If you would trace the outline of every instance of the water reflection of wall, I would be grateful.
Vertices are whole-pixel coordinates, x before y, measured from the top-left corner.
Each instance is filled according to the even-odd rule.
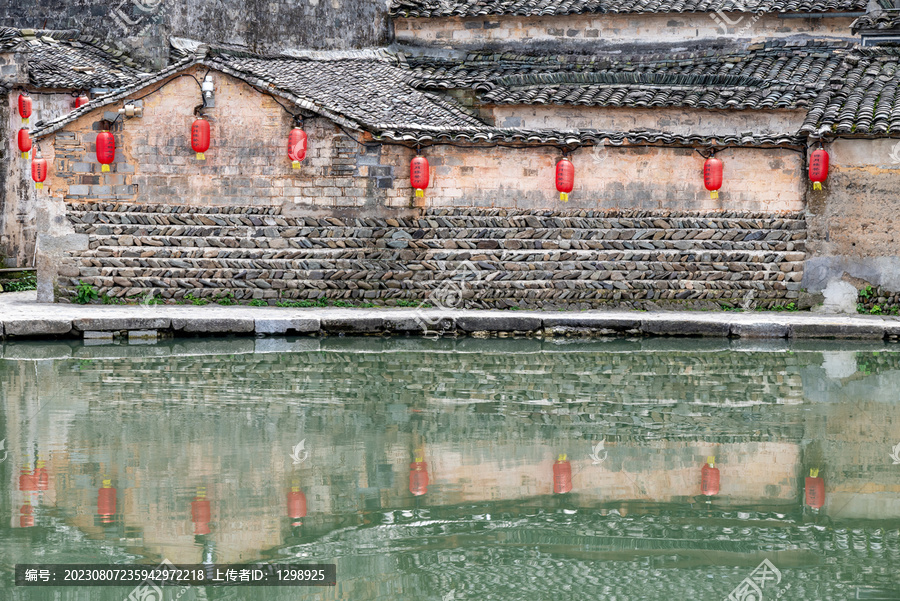
[[[14,371],[16,402],[6,401],[9,438],[20,452],[36,441],[48,448],[56,509],[91,536],[124,538],[152,557],[198,562],[190,504],[203,486],[211,506],[210,531],[218,561],[246,561],[281,543],[289,527],[285,493],[296,478],[307,498],[309,511],[302,528],[307,535],[327,531],[361,513],[402,508],[527,499],[552,492],[552,462],[560,452],[568,454],[573,470],[571,504],[584,507],[629,500],[688,504],[699,499],[700,468],[708,455],[715,455],[722,474],[721,492],[713,503],[800,507],[803,476],[814,463],[826,476],[828,495],[823,512],[841,517],[898,517],[898,473],[888,468],[898,404],[869,400],[864,384],[876,389],[899,371],[894,359],[882,357],[861,371],[825,381],[820,352],[728,353],[642,349],[630,343],[608,347],[572,346],[564,352],[510,352],[497,342],[429,353],[395,348],[391,353],[353,352],[357,341],[309,340],[316,348],[293,354],[191,355],[47,362],[39,378],[31,362],[0,362],[1,369]],[[63,391],[74,405],[56,410],[57,419],[22,427],[21,400]],[[97,493],[106,475],[119,491],[115,532],[95,522]],[[420,451],[429,469],[428,493],[416,499],[409,493],[409,464]],[[811,391],[844,387],[855,390],[839,403],[820,402]],[[288,453],[302,439],[310,455],[295,467]],[[603,460],[595,464],[589,453],[603,440]]]

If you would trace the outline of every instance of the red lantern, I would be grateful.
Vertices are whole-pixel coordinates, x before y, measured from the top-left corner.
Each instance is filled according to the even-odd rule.
[[[210,126],[208,121],[204,119],[196,119],[193,123],[191,129],[191,142],[192,148],[196,154],[196,160],[205,160],[205,152],[209,149],[210,143]]]
[[[409,489],[412,495],[419,496],[426,494],[429,481],[427,470],[427,465],[422,458],[417,458],[414,462],[409,465]]]
[[[722,187],[723,181],[723,165],[722,161],[714,157],[710,157],[705,161],[703,169],[704,184],[706,189],[710,191],[710,196],[713,200],[718,198],[718,190]]]
[[[102,164],[101,171],[106,172],[110,171],[109,165],[115,161],[115,139],[112,133],[105,131],[98,134],[96,141],[96,153],[98,162]]]
[[[827,178],[829,166],[829,154],[823,148],[819,148],[812,153],[809,164],[809,177],[813,184],[814,190],[822,190],[822,184]]]
[[[194,535],[203,535],[210,534],[209,522],[211,521],[211,507],[210,502],[206,497],[206,493],[204,488],[199,488],[196,496],[191,503],[191,518],[194,525]]]
[[[720,474],[719,469],[715,467],[715,457],[711,456],[707,458],[707,463],[701,468],[701,491],[704,496],[713,496],[718,494],[720,490]]]
[[[23,467],[20,474],[19,481],[19,490],[27,492],[37,490],[37,480],[32,471],[27,468]]]
[[[18,135],[17,139],[19,151],[21,152],[21,158],[27,158],[28,154],[32,147],[32,141],[27,128],[22,128],[18,131]]]
[[[28,527],[32,527],[35,525],[34,514],[34,509],[30,501],[26,500],[20,509],[20,527],[24,528]]]
[[[75,108],[77,109],[89,103],[90,99],[86,94],[82,94],[77,96],[75,100]]]
[[[553,486],[555,494],[564,494],[572,491],[572,476],[571,465],[567,458],[567,454],[560,454],[553,466]]]
[[[18,111],[22,119],[23,123],[27,123],[32,113],[32,100],[26,92],[21,92],[18,97]]]
[[[429,163],[424,157],[418,156],[411,160],[410,169],[410,175],[411,185],[415,190],[415,197],[424,197],[424,190],[429,186]]]
[[[302,518],[306,517],[307,513],[307,500],[305,495],[299,488],[299,486],[292,486],[288,493],[287,502],[288,515],[293,521],[292,526],[298,526],[302,525]]]
[[[307,152],[307,135],[301,128],[293,128],[289,134],[288,147],[288,156],[292,161],[292,169],[300,169],[300,162],[304,160]]]
[[[574,187],[574,165],[567,157],[563,157],[556,165],[556,187],[560,194],[560,201],[568,201],[568,194],[571,193]]]
[[[116,489],[111,486],[111,480],[106,479],[102,481],[102,486],[98,492],[97,509],[101,523],[108,524],[113,522],[116,511]]]
[[[46,491],[49,487],[49,475],[45,466],[45,462],[41,460],[37,461],[35,472],[36,487],[38,491]]]
[[[46,179],[48,171],[48,167],[46,159],[40,157],[38,152],[37,156],[33,157],[31,169],[33,180],[37,189],[43,189],[43,183]]]
[[[817,510],[824,506],[825,496],[824,480],[818,476],[819,469],[810,469],[810,476],[805,478],[805,496],[806,504],[813,509]]]

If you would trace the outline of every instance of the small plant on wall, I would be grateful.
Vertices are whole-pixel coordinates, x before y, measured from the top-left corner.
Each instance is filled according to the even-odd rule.
[[[79,304],[87,304],[98,298],[97,290],[91,285],[79,280],[79,284],[76,290],[74,301]]]

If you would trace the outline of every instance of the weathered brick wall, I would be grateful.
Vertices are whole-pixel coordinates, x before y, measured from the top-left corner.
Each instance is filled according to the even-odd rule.
[[[809,271],[804,282],[811,289],[818,290],[824,288],[830,280],[840,278],[844,272],[895,292],[900,290],[900,206],[896,191],[897,178],[900,173],[900,147],[896,139],[856,140],[844,139],[825,146],[830,154],[829,175],[822,191],[808,190],[810,239]]]
[[[402,43],[455,47],[503,47],[512,43],[529,42],[549,47],[570,48],[578,44],[584,48],[601,41],[605,43],[650,44],[681,42],[721,37],[754,39],[786,37],[801,34],[812,34],[818,37],[850,38],[851,18],[807,19],[784,19],[772,14],[728,13],[724,16],[732,23],[725,22],[718,13],[684,13],[680,14],[594,14],[538,17],[494,16],[470,18],[399,18],[394,20],[395,40]]]
[[[96,158],[95,141],[102,119],[112,120],[120,103],[91,112],[52,136],[55,156],[48,186],[54,197],[73,201],[108,200],[212,206],[285,206],[287,211],[340,211],[346,209],[362,211],[409,204],[409,189],[395,185],[399,155],[387,164],[380,144],[360,145],[332,123],[323,119],[309,119],[304,126],[309,138],[309,150],[300,170],[293,170],[287,154],[287,135],[293,126],[291,117],[270,97],[229,76],[216,73],[216,107],[205,110],[211,126],[211,145],[204,160],[197,160],[190,146],[190,126],[194,119],[193,108],[200,103],[197,84],[191,77],[180,77],[143,99],[144,117],[116,121],[111,131],[116,136],[117,158],[109,173],[103,173]],[[198,69],[194,73],[199,79],[204,73]]]

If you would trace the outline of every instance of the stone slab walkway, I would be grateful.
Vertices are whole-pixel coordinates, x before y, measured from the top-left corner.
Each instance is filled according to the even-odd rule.
[[[122,306],[55,304],[36,303],[34,292],[0,293],[0,334],[4,338],[72,337],[101,340],[117,335],[137,339],[155,338],[164,332],[178,336],[271,335],[329,333],[362,334],[413,334],[436,335],[440,333],[515,332],[564,336],[568,334],[686,336],[755,338],[828,338],[878,340],[900,337],[900,318],[883,316],[834,315],[800,312],[657,312],[617,311],[549,312],[395,308],[359,309],[325,308],[290,308],[211,305],[199,306],[140,305]]]

